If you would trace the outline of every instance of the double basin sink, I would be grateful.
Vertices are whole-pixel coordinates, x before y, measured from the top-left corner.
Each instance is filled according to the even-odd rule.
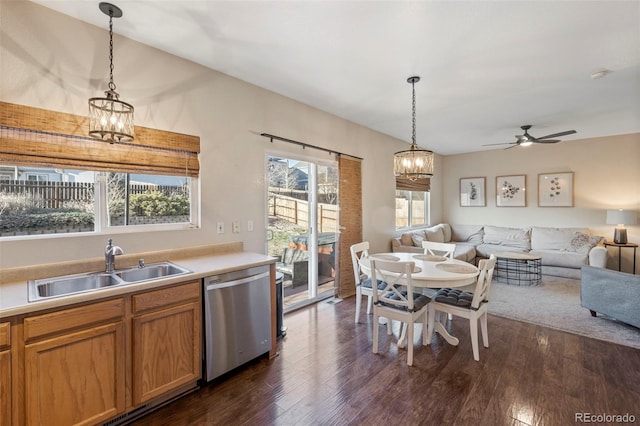
[[[115,271],[110,273],[101,272],[78,274],[28,281],[29,300],[30,302],[79,293],[92,291],[104,288],[148,281],[192,273],[188,270],[171,262],[160,262],[140,267],[134,267]]]

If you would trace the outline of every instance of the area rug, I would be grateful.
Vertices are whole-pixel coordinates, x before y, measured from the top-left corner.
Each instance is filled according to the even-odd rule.
[[[600,314],[595,318],[591,316],[589,310],[580,306],[580,280],[543,276],[541,286],[520,286],[510,285],[498,282],[494,279],[490,290],[489,305],[489,313],[499,316],[531,323],[614,343],[634,347],[640,349],[640,329],[620,322]]]

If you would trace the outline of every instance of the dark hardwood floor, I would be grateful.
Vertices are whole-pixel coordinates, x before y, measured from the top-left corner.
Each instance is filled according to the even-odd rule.
[[[451,332],[460,338],[460,346],[452,347],[436,334],[430,347],[416,346],[413,368],[406,365],[406,351],[396,349],[397,329],[392,337],[381,327],[380,354],[373,354],[371,315],[358,325],[353,322],[355,299],[351,298],[336,304],[324,302],[286,315],[287,336],[279,341],[279,356],[271,360],[261,359],[241,369],[220,382],[211,384],[137,421],[136,425],[338,425],[356,424],[377,425],[577,425],[576,412],[594,415],[634,415],[636,425],[640,420],[640,350],[608,343],[526,323],[489,316],[490,349],[480,348],[480,362],[473,361],[467,321],[456,317],[450,324]]]

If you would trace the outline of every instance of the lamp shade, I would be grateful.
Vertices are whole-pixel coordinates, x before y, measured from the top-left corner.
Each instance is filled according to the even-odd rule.
[[[633,225],[637,224],[637,214],[635,211],[618,209],[619,210],[607,210],[607,216],[606,223],[612,225]]]

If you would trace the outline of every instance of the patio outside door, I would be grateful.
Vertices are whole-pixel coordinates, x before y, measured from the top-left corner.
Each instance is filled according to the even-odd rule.
[[[268,215],[267,236],[267,253],[280,259],[277,265],[277,270],[283,280],[285,312],[318,300],[333,296],[335,292],[336,258],[338,219],[338,170],[336,162],[323,162],[268,156],[267,161],[268,185],[267,208]]]

